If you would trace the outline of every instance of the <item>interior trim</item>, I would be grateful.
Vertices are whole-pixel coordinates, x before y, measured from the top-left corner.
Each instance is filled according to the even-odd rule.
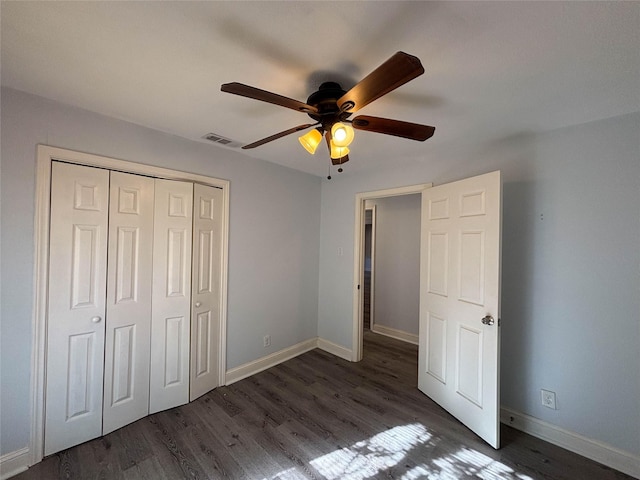
[[[561,428],[539,419],[503,406],[501,410],[501,422],[516,429],[580,455],[640,479],[640,455],[635,455],[604,443]]]
[[[396,339],[416,345],[420,344],[419,343],[419,335],[411,333],[401,330],[378,324],[372,325],[371,332],[382,335]]]
[[[29,447],[24,447],[24,448],[5,454],[0,457],[0,480],[4,480],[12,477],[28,469],[29,463]]]
[[[318,338],[317,347],[322,350],[332,354],[347,361],[351,361],[352,355],[352,351],[347,348],[340,345],[334,343],[322,338]]]
[[[431,183],[424,183],[415,185],[391,188],[374,191],[357,193],[355,199],[355,216],[353,285],[353,304],[351,361],[356,362],[362,360],[363,330],[363,321],[362,317],[364,297],[363,293],[364,289],[357,287],[364,285],[364,238],[365,200],[404,195],[421,193],[434,185]]]
[[[231,369],[226,372],[226,385],[229,385],[258,373],[307,352],[316,348],[318,343],[316,338],[312,338],[263,357]]]

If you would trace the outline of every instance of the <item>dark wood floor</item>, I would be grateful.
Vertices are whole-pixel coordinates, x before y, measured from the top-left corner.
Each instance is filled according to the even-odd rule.
[[[228,387],[216,389],[193,403],[148,417],[108,435],[51,456],[15,478],[20,480],[65,478],[84,479],[206,479],[364,479],[375,478],[398,479],[453,479],[472,478],[495,479],[615,479],[632,478],[508,427],[502,426],[503,448],[496,452],[416,389],[417,347],[368,332],[365,336],[365,359],[356,365],[316,349]]]

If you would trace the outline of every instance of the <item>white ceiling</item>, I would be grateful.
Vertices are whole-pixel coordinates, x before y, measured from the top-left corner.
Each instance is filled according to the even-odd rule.
[[[325,1],[243,2],[2,2],[1,84],[197,141],[211,131],[245,144],[303,123],[313,123],[304,113],[220,92],[220,84],[237,81],[303,101],[325,80],[339,81],[346,90],[400,49],[420,58],[426,73],[362,109],[361,113],[436,126],[435,136],[423,143],[367,132],[357,132],[346,171],[353,172],[379,167],[392,158],[395,163],[436,155],[439,150],[462,144],[480,145],[516,135],[548,130],[640,110],[640,2],[407,2],[385,1],[332,2]],[[325,175],[330,160],[323,149],[311,156],[302,149],[295,134],[241,153],[318,175]]]

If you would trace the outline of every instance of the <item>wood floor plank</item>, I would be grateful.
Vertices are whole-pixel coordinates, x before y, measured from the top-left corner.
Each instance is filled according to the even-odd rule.
[[[631,477],[506,426],[502,426],[503,449],[494,450],[444,410],[417,390],[417,346],[366,331],[363,362],[352,363],[317,349],[229,386],[217,388],[192,403],[147,417],[105,436],[50,456],[14,479],[18,480],[89,479],[239,479],[243,480],[362,479],[457,479],[472,478],[518,480],[627,480]]]
[[[123,475],[123,480],[164,480],[169,478],[156,457],[149,457],[124,470]]]
[[[212,454],[221,455],[221,460],[225,461],[230,478],[267,478],[281,470],[281,466],[268,455],[255,440],[255,436],[264,428],[256,424],[242,421],[238,422],[238,417],[233,418],[226,416],[225,412],[214,402],[203,399],[204,407],[197,412],[203,424],[209,432],[208,436],[203,435],[202,442],[206,442],[208,438],[212,443]]]

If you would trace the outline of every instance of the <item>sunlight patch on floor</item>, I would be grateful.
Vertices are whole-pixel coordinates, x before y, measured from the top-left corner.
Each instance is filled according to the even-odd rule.
[[[362,480],[371,478],[401,463],[411,450],[430,441],[432,437],[425,426],[419,423],[395,427],[348,447],[340,449],[312,460],[309,464],[328,480]],[[530,476],[516,472],[511,468],[475,450],[465,447],[452,454],[443,455],[435,458],[430,457],[428,447],[424,451],[424,463],[412,466],[407,465],[408,470],[402,475],[401,480],[434,479],[444,480],[448,479],[455,480],[466,476],[488,480],[534,480]],[[292,480],[300,477],[286,475],[291,471],[286,471],[273,478]],[[415,461],[415,454],[411,460]]]
[[[426,443],[431,437],[424,426],[420,424],[412,424],[395,427],[374,436],[369,439],[359,442],[348,448],[340,449],[311,461],[311,465],[329,480],[339,479],[344,480],[361,480],[372,477],[379,472],[394,466],[404,458],[409,450],[417,445]]]
[[[311,461],[310,465],[327,480],[360,480],[371,479],[397,465],[404,460],[412,449],[426,445],[432,438],[426,427],[419,423],[415,423],[391,428],[370,438],[356,443],[350,447],[336,450]],[[468,447],[463,447],[454,453],[433,457],[429,449],[433,447],[433,440],[432,445],[424,448],[422,458],[424,462],[417,465],[400,466],[407,469],[399,479],[404,480],[428,479],[433,480],[454,480],[470,477],[486,480],[535,480],[531,477],[515,471],[501,462]],[[292,467],[264,480],[300,480],[308,478],[299,468]],[[417,457],[414,452],[409,463],[414,463]]]
[[[477,451],[467,448],[463,448],[453,454],[445,456],[432,460],[433,465],[438,468],[431,470],[430,474],[437,473],[439,476],[428,476],[428,478],[448,478],[455,479],[464,476],[470,476],[487,480],[501,480],[505,479],[522,480],[534,480],[530,477],[516,472],[511,468]]]
[[[292,468],[279,472],[272,476],[267,479],[266,477],[261,480],[307,480],[307,476],[299,472],[298,472],[296,468]]]

